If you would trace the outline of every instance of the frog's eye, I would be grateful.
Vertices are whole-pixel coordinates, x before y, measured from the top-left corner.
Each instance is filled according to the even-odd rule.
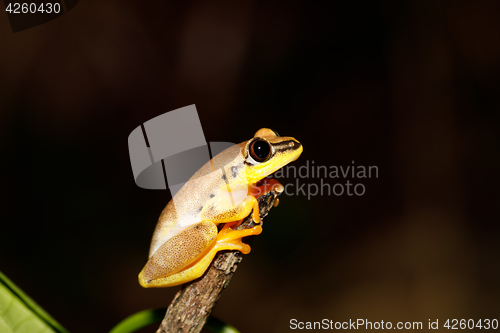
[[[257,139],[250,144],[249,151],[251,157],[257,162],[263,162],[267,160],[270,156],[271,154],[271,148],[270,143],[265,140],[261,139]]]

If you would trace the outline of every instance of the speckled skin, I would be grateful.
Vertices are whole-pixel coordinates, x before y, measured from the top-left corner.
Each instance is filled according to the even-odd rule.
[[[241,238],[262,232],[261,226],[241,231],[235,231],[227,227],[217,233],[217,225],[221,223],[235,222],[243,219],[254,210],[254,221],[259,222],[257,199],[249,193],[250,186],[298,158],[302,152],[302,145],[294,138],[277,136],[273,131],[264,128],[258,131],[252,139],[229,148],[219,154],[197,171],[168,204],[160,215],[152,240],[149,255],[149,260],[139,275],[139,282],[144,287],[164,287],[178,285],[197,278],[203,274],[217,252],[226,249],[233,249],[248,253],[251,247],[242,243]],[[250,143],[258,138],[266,140],[271,144],[271,156],[267,161],[259,163],[254,160],[249,152]]]

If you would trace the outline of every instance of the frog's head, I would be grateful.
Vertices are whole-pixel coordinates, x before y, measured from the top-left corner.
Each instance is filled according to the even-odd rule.
[[[249,183],[254,183],[264,178],[278,170],[287,164],[297,159],[303,151],[303,147],[299,141],[292,137],[281,137],[275,132],[267,128],[263,128],[256,132],[253,139],[246,142],[243,148],[243,154],[247,168],[247,179]]]

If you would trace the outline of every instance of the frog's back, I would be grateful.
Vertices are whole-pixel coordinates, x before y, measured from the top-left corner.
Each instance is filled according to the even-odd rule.
[[[243,166],[243,157],[240,150],[245,146],[246,142],[242,143],[228,148],[202,166],[184,185],[175,195],[162,212],[159,218],[151,243],[149,255],[150,258],[164,242],[188,227],[201,221],[200,213],[207,201],[217,196],[221,189],[225,188],[227,181],[241,176],[234,172],[234,166]]]

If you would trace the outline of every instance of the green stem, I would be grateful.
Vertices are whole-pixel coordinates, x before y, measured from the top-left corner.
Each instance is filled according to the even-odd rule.
[[[144,310],[134,314],[126,318],[117,324],[109,333],[129,333],[134,332],[144,327],[146,327],[152,324],[159,323],[161,322],[164,316],[166,309],[152,309],[148,310]]]
[[[153,324],[157,324],[161,322],[167,309],[155,309],[153,310],[144,310],[134,314],[126,318],[116,325],[109,333],[131,333]],[[204,327],[206,329],[213,333],[240,333],[234,327],[214,317],[210,316],[207,321]]]
[[[210,316],[207,321],[204,327],[206,329],[212,332],[213,333],[240,333],[237,329],[230,325],[214,317]]]

